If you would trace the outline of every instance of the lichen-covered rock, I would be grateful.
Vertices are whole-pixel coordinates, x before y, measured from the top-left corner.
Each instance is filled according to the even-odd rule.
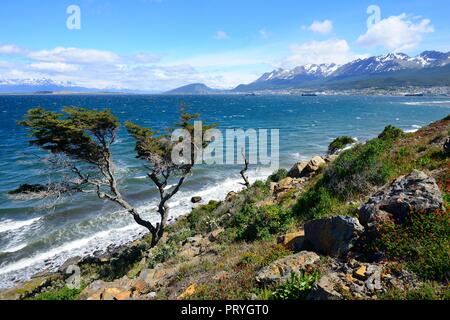
[[[397,223],[401,223],[410,215],[416,213],[429,213],[444,209],[442,195],[436,183],[435,179],[420,171],[415,170],[411,173],[397,179],[390,185],[384,188],[370,198],[368,202],[361,207],[359,217],[360,221],[364,226],[372,228],[384,221],[393,218]]]
[[[308,270],[314,266],[321,258],[314,252],[302,251],[300,253],[283,258],[276,261],[265,267],[259,271],[256,277],[257,282],[262,285],[279,284],[284,282],[289,279],[292,273],[298,273],[301,271]]]
[[[334,273],[329,273],[329,274],[322,276],[320,279],[313,287],[306,300],[339,300],[343,299],[341,294],[335,290],[336,282],[339,282],[338,274]]]
[[[302,178],[309,177],[320,169],[320,167],[325,166],[326,162],[323,158],[319,156],[315,156],[309,161],[304,161],[296,163],[291,169],[288,173],[288,177],[298,179],[298,178]]]
[[[355,217],[343,216],[330,217],[332,218],[319,219],[310,221],[305,224],[305,238],[309,245],[311,245],[314,250],[320,253],[334,257],[343,256],[352,248],[355,242],[363,232],[364,229]]]

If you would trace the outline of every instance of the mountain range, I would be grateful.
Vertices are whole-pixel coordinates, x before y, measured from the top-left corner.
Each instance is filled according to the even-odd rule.
[[[262,90],[269,90],[291,88],[314,88],[323,87],[341,89],[360,88],[378,86],[432,86],[439,85],[446,86],[450,85],[450,52],[446,53],[435,51],[426,51],[417,56],[411,57],[402,53],[394,53],[362,59],[358,59],[343,65],[331,64],[309,64],[291,69],[284,69],[280,68],[264,74],[257,80],[249,84],[236,87],[233,91],[244,92]]]
[[[291,89],[360,89],[374,87],[389,88],[411,86],[431,87],[436,86],[450,86],[450,52],[446,53],[435,51],[426,51],[412,58],[404,53],[394,53],[355,60],[343,65],[331,64],[308,64],[290,69],[279,68],[264,74],[254,82],[247,84],[242,84],[231,90],[220,90],[211,88],[201,83],[195,83],[171,90],[164,94],[184,95],[189,94],[196,95],[226,93],[237,93],[272,90]],[[82,87],[70,82],[61,82],[48,79],[0,79],[0,93],[71,92],[77,92],[94,93],[103,91],[98,89]],[[107,90],[112,92],[135,93],[145,93],[140,90]]]

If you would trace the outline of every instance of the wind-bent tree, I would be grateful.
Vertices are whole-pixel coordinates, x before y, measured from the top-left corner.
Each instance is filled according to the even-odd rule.
[[[143,128],[133,123],[127,123],[126,127],[131,135],[136,139],[136,149],[138,157],[148,162],[149,177],[158,188],[160,195],[158,210],[160,217],[160,222],[155,224],[143,219],[135,207],[126,200],[120,191],[113,161],[111,146],[115,142],[120,125],[118,119],[108,110],[99,111],[70,107],[64,109],[62,114],[38,108],[29,110],[25,117],[19,124],[26,127],[29,131],[31,139],[30,144],[50,152],[53,156],[49,158],[50,163],[58,166],[72,175],[65,176],[63,181],[58,184],[51,184],[62,186],[58,192],[71,193],[77,192],[94,193],[102,200],[108,200],[116,204],[131,214],[136,223],[148,229],[152,236],[152,246],[156,245],[162,237],[168,218],[168,211],[167,202],[177,193],[194,166],[196,153],[192,151],[188,161],[182,164],[176,164],[170,159],[177,141],[172,142],[168,134],[158,136],[150,129]],[[194,132],[194,127],[191,121],[198,118],[198,115],[191,115],[182,110],[180,121],[175,127],[185,129],[190,133]],[[167,192],[168,180],[176,175],[180,176],[176,186]],[[199,148],[192,139],[186,138],[192,147]]]

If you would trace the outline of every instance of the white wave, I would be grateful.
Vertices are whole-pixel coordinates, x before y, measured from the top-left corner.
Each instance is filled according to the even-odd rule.
[[[133,241],[141,237],[147,231],[130,219],[129,223],[123,227],[103,231],[72,241],[51,249],[45,252],[41,252],[31,257],[0,266],[0,288],[6,288],[12,286],[15,282],[27,280],[37,273],[43,270],[56,271],[61,264],[71,257],[92,255],[95,252],[104,251],[111,245],[119,246]],[[180,191],[172,200],[169,204],[171,220],[188,213],[194,205],[190,201],[193,196],[201,196],[203,204],[213,200],[223,200],[230,191],[240,191],[244,187],[239,183],[243,181],[238,173],[217,183],[206,185],[199,190]],[[138,207],[138,211],[146,218],[153,222],[157,221],[156,209],[157,203],[155,200]],[[269,169],[265,168],[248,171],[248,173],[251,184],[257,180],[265,179],[273,172]],[[9,253],[22,249],[18,246],[7,249]],[[28,221],[29,224],[35,223],[34,222]]]
[[[29,226],[40,220],[40,217],[36,218],[35,218],[28,220],[19,221],[9,220],[5,220],[1,222],[0,223],[0,233],[2,233],[8,231],[16,230],[22,228],[26,226]]]
[[[402,103],[405,105],[416,106],[424,106],[431,105],[442,106],[446,106],[450,107],[450,100],[444,100],[440,101],[422,101],[406,102]]]
[[[6,248],[1,250],[1,253],[11,253],[19,251],[27,246],[27,244],[26,243],[18,245],[7,247]]]

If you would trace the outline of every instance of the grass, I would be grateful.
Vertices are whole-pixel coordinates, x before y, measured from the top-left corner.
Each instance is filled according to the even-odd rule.
[[[402,290],[396,288],[392,288],[378,297],[382,300],[437,300],[441,300],[446,301],[450,300],[450,289],[448,286],[444,287],[440,284],[435,282],[426,282],[422,287],[414,289]]]

